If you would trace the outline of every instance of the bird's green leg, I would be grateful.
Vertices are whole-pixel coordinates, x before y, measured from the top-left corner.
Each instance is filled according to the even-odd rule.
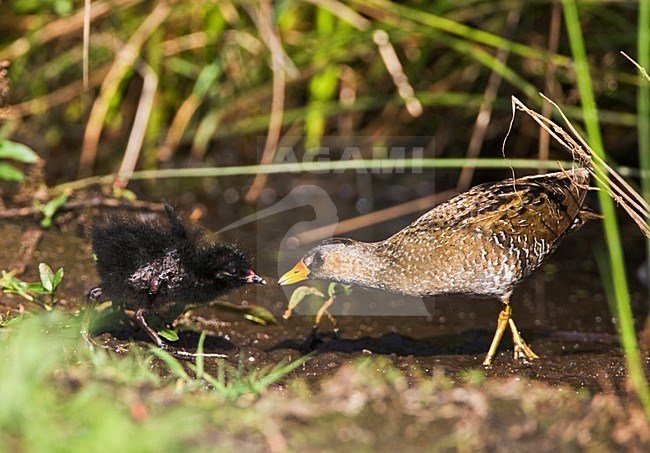
[[[511,318],[512,311],[508,297],[500,298],[500,299],[505,305],[504,309],[499,314],[496,331],[488,352],[483,362],[483,366],[491,366],[500,342]]]
[[[531,361],[539,358],[527,344],[522,337],[514,322],[514,321],[511,317],[509,320],[509,325],[512,332],[513,341],[514,345],[514,356],[515,360],[521,359]]]

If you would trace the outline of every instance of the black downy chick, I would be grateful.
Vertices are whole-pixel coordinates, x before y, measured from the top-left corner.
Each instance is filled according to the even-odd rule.
[[[125,308],[135,310],[136,323],[148,334],[158,347],[181,359],[195,359],[196,354],[168,345],[146,321],[146,314],[171,305],[184,307],[191,304],[205,304],[230,291],[248,284],[267,284],[252,270],[249,258],[238,248],[225,244],[203,245],[196,236],[188,235],[182,220],[170,205],[164,204],[170,225],[160,221],[121,217],[110,218],[105,222],[93,225],[90,232],[97,270],[102,283],[89,292],[87,314],[92,313],[95,305],[102,295]],[[89,340],[88,328],[89,314],[84,325],[84,336]],[[221,354],[203,354],[207,356],[224,356]]]

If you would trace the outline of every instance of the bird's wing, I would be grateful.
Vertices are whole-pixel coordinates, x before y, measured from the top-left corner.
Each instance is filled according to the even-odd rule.
[[[502,232],[507,235],[517,235],[525,232],[543,236],[546,240],[555,241],[567,231],[581,212],[586,212],[582,205],[587,190],[573,184],[568,178],[553,180],[523,178],[515,181],[509,180],[477,186],[428,212],[406,228],[433,236],[476,232],[484,234],[491,234]]]

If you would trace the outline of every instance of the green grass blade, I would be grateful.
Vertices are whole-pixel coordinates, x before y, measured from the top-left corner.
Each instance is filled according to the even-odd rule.
[[[150,346],[150,351],[157,357],[162,360],[169,369],[172,374],[185,382],[191,382],[192,380],[185,370],[182,364],[168,352],[154,346]]]
[[[642,172],[642,193],[645,200],[650,200],[650,83],[643,79],[641,79],[637,94],[637,121],[639,148],[639,159]],[[637,63],[647,71],[650,67],[650,2],[646,1],[640,1],[639,6],[637,50]],[[646,256],[650,258],[650,239],[646,239]],[[650,280],[650,267],[648,267],[648,276]]]
[[[642,365],[636,337],[626,274],[624,259],[614,203],[605,190],[600,190],[598,194],[603,216],[605,237],[609,253],[609,260],[611,276],[616,303],[616,312],[620,337],[627,361],[630,380],[644,407],[646,414],[650,419],[650,393]],[[574,0],[562,0],[568,34],[575,63],[578,85],[584,116],[585,125],[589,142],[592,148],[601,158],[606,159],[598,119],[598,113],[593,92],[587,57],[576,4]]]
[[[550,170],[569,169],[573,163],[568,161],[553,161],[525,159],[481,158],[472,159],[460,158],[434,158],[408,159],[357,159],[345,161],[328,161],[322,162],[316,161],[281,163],[277,163],[265,165],[250,165],[223,167],[181,168],[136,171],[132,175],[130,180],[141,180],[165,178],[213,178],[217,177],[255,175],[260,173],[269,174],[277,174],[313,172],[324,172],[356,170],[363,172],[380,172],[397,168],[406,171],[420,172],[425,169],[470,167],[486,169],[498,168],[535,169],[541,168]],[[77,189],[85,187],[91,184],[111,184],[116,176],[112,174],[101,176],[86,178],[59,185],[54,188],[53,192],[60,192],[67,189]]]

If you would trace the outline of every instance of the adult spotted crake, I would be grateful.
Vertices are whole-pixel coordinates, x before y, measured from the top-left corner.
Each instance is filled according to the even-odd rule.
[[[529,361],[539,358],[522,338],[512,317],[510,298],[515,286],[541,265],[566,235],[575,231],[587,221],[600,216],[585,206],[584,200],[589,188],[589,172],[583,168],[578,169],[478,185],[433,209],[394,235],[382,241],[369,243],[342,238],[327,240],[310,250],[297,265],[280,278],[279,285],[292,284],[308,278],[322,279],[420,297],[443,295],[463,295],[481,298],[497,298],[505,305],[499,315],[495,334],[483,364],[491,365],[504,332],[509,327],[513,336],[515,358]]]

